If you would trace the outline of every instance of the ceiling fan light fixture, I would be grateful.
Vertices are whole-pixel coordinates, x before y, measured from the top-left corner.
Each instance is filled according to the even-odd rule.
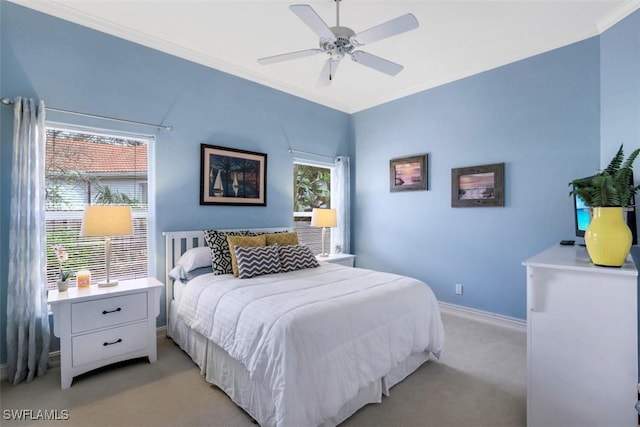
[[[345,54],[350,55],[353,61],[393,77],[405,67],[401,65],[363,51],[355,49],[364,45],[417,28],[419,23],[413,14],[408,13],[370,28],[360,33],[356,33],[349,27],[340,26],[339,13],[339,4],[341,0],[334,0],[336,4],[336,26],[330,28],[315,11],[311,6],[302,4],[291,5],[290,9],[313,31],[319,36],[319,49],[311,49],[272,56],[258,59],[259,64],[266,65],[321,53],[327,53],[329,56],[321,72],[318,86],[325,86],[334,79],[338,64]]]

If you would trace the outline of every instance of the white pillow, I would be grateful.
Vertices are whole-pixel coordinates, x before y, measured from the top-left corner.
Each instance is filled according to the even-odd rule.
[[[199,268],[211,266],[211,251],[208,246],[204,246],[191,249],[185,252],[181,257],[176,264],[176,266],[182,266],[183,271],[187,273],[196,269]]]
[[[187,272],[185,272],[183,266],[179,265],[176,265],[169,273],[169,277],[170,277],[175,280],[179,280],[184,281],[189,279],[189,276]]]

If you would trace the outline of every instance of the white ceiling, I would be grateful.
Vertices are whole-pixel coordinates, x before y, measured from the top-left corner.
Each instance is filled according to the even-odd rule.
[[[315,86],[326,56],[320,55],[264,66],[257,63],[257,58],[318,47],[318,37],[288,8],[292,3],[310,4],[330,27],[336,24],[335,0],[291,1],[264,0],[250,1],[183,0],[8,0],[15,3],[199,63],[345,112],[351,113],[597,35],[640,7],[640,0],[474,0],[460,1],[342,0],[340,4],[340,25],[352,28],[356,33],[406,13],[413,13],[420,23],[420,28],[359,48],[405,66],[404,70],[393,78],[344,58],[330,87],[320,88]]]

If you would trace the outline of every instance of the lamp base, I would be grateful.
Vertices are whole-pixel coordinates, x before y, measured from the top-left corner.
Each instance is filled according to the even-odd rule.
[[[119,282],[118,280],[113,280],[111,281],[104,281],[98,282],[98,287],[109,287],[116,286],[120,283]]]
[[[327,253],[322,253],[317,255],[320,257],[326,258],[329,257],[329,254]]]

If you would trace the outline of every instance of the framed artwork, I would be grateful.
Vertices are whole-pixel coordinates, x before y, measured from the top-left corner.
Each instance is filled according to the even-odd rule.
[[[266,176],[267,158],[266,154],[230,148],[201,144],[200,205],[207,205],[266,206]]]
[[[452,169],[451,207],[474,207],[497,206],[504,206],[504,163],[485,165]]]
[[[428,157],[426,154],[416,156],[394,159],[390,160],[390,192],[420,190],[427,190],[427,165]]]

